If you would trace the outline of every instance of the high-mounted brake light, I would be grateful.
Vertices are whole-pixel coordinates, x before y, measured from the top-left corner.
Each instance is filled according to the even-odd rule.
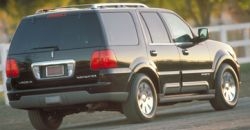
[[[117,66],[117,62],[116,58],[114,54],[111,50],[99,50],[101,51],[97,51],[93,52],[91,59],[90,66],[92,70],[98,70],[103,69],[116,68]]]
[[[54,13],[56,14],[51,14],[47,15],[47,18],[57,18],[66,16],[66,13]]]
[[[19,70],[18,65],[15,59],[7,59],[6,66],[6,76],[9,78],[17,78],[19,75]]]

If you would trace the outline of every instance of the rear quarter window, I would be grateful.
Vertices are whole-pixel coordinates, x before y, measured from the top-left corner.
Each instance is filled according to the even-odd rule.
[[[123,12],[121,13],[101,13],[101,16],[106,33],[107,37],[108,37],[109,45],[137,45],[138,43],[138,38],[136,28],[132,17],[130,14],[130,13]]]

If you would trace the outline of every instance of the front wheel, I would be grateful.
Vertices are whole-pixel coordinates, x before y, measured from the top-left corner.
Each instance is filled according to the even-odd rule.
[[[123,107],[123,111],[124,113],[130,121],[135,122],[135,123],[138,122],[148,121],[154,118],[157,106],[157,96],[154,85],[150,78],[144,74],[135,74],[135,75],[132,80],[132,82],[130,88],[130,92],[128,100],[122,105]]]
[[[29,118],[31,122],[31,123],[35,129],[40,130],[54,130],[58,129],[62,122],[63,118],[64,117],[59,114],[60,113],[54,112],[47,112],[40,110],[29,110],[28,112]]]
[[[238,101],[239,95],[239,82],[237,74],[236,75],[235,71],[230,65],[226,64],[222,64],[219,69],[216,75],[215,80],[215,98],[209,101],[215,110],[222,110],[231,109],[235,107]]]

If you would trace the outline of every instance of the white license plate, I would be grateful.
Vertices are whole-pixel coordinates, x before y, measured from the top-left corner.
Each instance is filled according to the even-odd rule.
[[[64,65],[55,65],[51,66],[47,66],[46,69],[46,77],[54,77],[63,76],[64,74]]]

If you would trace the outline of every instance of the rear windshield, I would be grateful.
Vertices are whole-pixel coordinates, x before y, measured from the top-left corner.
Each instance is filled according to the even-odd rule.
[[[33,52],[34,50],[50,48],[51,47],[55,47],[60,50],[73,49],[100,46],[103,42],[103,38],[101,29],[99,21],[96,13],[92,12],[84,13],[72,13],[69,15],[65,13],[63,14],[54,14],[39,16],[31,18],[27,18],[22,21],[19,26],[15,34],[11,43],[10,53],[20,53]]]

